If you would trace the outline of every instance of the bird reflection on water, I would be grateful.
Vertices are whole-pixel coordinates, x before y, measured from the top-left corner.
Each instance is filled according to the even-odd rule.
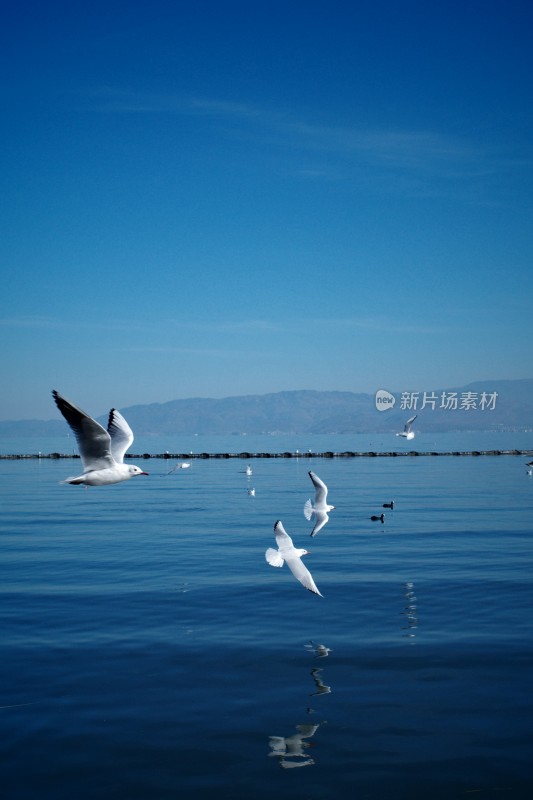
[[[314,765],[316,760],[310,757],[308,750],[316,744],[312,739],[323,722],[312,724],[299,724],[295,726],[297,732],[287,737],[279,736],[269,736],[269,742],[270,748],[269,757],[278,757],[280,768],[289,769]],[[321,675],[323,668],[314,667],[310,673],[315,683],[316,689],[310,696],[322,695],[331,693],[331,687],[324,684]],[[317,644],[311,640],[304,647],[317,658],[327,657],[332,650],[322,644]],[[306,714],[315,713],[314,709],[307,707]]]
[[[321,725],[300,724],[296,726],[297,733],[288,737],[272,736],[269,737],[269,743],[271,748],[270,757],[278,757],[280,766],[284,769],[303,767],[315,764],[314,759],[309,757],[305,751],[314,745],[314,742],[304,740],[311,739]]]
[[[317,644],[311,639],[305,646],[307,650],[312,652],[315,654],[315,658],[323,658],[329,656],[331,649],[322,644]]]
[[[331,687],[323,683],[321,676],[321,673],[324,671],[320,668],[313,668],[311,671],[311,675],[315,683],[316,691],[310,695],[313,696],[331,693]]]
[[[403,635],[413,640],[416,636],[416,630],[418,627],[417,604],[417,599],[415,595],[413,582],[408,582],[404,584],[404,591],[405,605],[402,614],[406,620],[406,625],[402,628],[407,632]]]

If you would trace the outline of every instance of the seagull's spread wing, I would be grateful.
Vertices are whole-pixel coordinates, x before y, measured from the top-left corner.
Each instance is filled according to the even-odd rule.
[[[75,435],[78,445],[83,466],[85,471],[102,469],[112,466],[114,462],[111,452],[111,438],[107,431],[95,420],[86,413],[71,403],[54,390],[52,393],[57,406]]]
[[[410,427],[417,417],[417,415],[415,415],[409,419],[406,423],[404,429],[404,430],[406,433],[410,432]]]
[[[285,553],[290,555],[294,549],[293,543],[291,538],[285,531],[281,521],[277,521],[275,524],[274,529],[276,541],[281,554],[286,558]]]
[[[328,490],[326,484],[313,472],[311,471],[308,473],[315,488],[315,506],[325,505]]]
[[[326,512],[316,511],[316,523],[310,535],[313,537],[324,527],[329,520],[329,516]]]
[[[317,587],[309,571],[302,561],[300,557],[295,554],[285,558],[287,564],[296,578],[305,588],[314,593],[322,596]]]
[[[274,528],[276,540],[279,549],[277,554],[279,559],[286,562],[293,574],[302,584],[308,590],[322,596],[315,584],[313,579],[309,571],[301,560],[300,552],[295,549],[291,538],[284,529],[281,521],[276,521]],[[277,553],[272,549],[268,549],[266,555],[267,560],[274,566],[268,557],[269,550],[274,553]]]
[[[132,430],[122,415],[115,409],[111,409],[109,416],[107,430],[111,438],[111,451],[114,458],[118,463],[123,463],[124,455],[133,442],[134,438]]]

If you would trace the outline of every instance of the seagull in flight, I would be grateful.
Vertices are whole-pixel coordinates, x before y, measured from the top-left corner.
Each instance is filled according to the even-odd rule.
[[[322,597],[322,595],[316,586],[311,574],[301,560],[302,556],[308,554],[308,550],[295,548],[291,538],[284,529],[281,521],[277,521],[274,526],[274,530],[278,551],[273,548],[268,548],[265,553],[265,559],[272,567],[282,567],[285,561],[293,574],[302,584],[308,590]]]
[[[329,519],[328,512],[335,509],[335,506],[326,503],[328,488],[324,482],[313,472],[309,471],[309,476],[315,488],[315,502],[314,507],[310,498],[307,500],[304,506],[304,514],[308,522],[314,513],[316,520],[315,525],[310,535],[313,537],[325,526]]]
[[[148,474],[137,466],[123,463],[124,456],[134,439],[131,429],[122,415],[115,409],[111,409],[108,420],[107,430],[85,412],[66,399],[54,389],[52,393],[57,406],[72,430],[77,440],[83,467],[83,473],[77,476],[68,478],[61,482],[78,485],[95,486],[113,484],[127,480],[135,476]]]
[[[179,463],[169,470],[167,474],[171,474],[181,469],[187,469],[191,466],[190,462],[181,462]]]
[[[411,426],[417,417],[417,415],[415,415],[406,421],[404,428],[404,431],[396,434],[398,436],[406,438],[407,440],[411,440],[415,437],[415,433],[411,430]]]

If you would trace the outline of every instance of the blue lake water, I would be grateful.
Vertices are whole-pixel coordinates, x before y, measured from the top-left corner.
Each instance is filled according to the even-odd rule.
[[[527,475],[523,456],[252,459],[253,476],[247,478],[243,459],[193,459],[191,468],[167,474],[171,464],[160,458],[141,463],[151,474],[111,487],[85,489],[58,483],[80,466],[69,460],[0,461],[1,630],[0,687],[0,772],[3,795],[10,800],[91,798],[275,798],[279,800],[530,797],[533,786],[531,747],[533,728],[533,569],[533,478]],[[274,546],[273,525],[280,518],[297,546],[310,548],[306,562],[324,598],[306,592],[286,568],[272,569],[263,558],[266,547]],[[327,482],[335,508],[326,527],[313,540],[302,507],[311,493],[310,468]],[[530,449],[532,434],[472,435],[472,443],[461,445],[443,435],[441,449]],[[245,445],[239,436],[234,451],[365,450],[366,446],[313,439],[298,443],[273,437],[269,448]],[[216,437],[195,450],[229,452]],[[331,649],[323,658],[313,649],[319,643]],[[416,440],[406,448],[433,449]],[[384,525],[369,519],[385,511]],[[191,451],[172,444],[162,450]],[[393,512],[381,507],[394,499]]]

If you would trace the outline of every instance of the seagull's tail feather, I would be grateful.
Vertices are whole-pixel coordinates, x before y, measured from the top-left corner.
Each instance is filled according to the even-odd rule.
[[[304,515],[308,521],[310,520],[314,511],[311,499],[308,499],[305,504],[304,507]]]
[[[265,559],[271,566],[276,567],[282,567],[284,563],[284,558],[280,555],[279,551],[272,548],[268,548],[265,553]]]

